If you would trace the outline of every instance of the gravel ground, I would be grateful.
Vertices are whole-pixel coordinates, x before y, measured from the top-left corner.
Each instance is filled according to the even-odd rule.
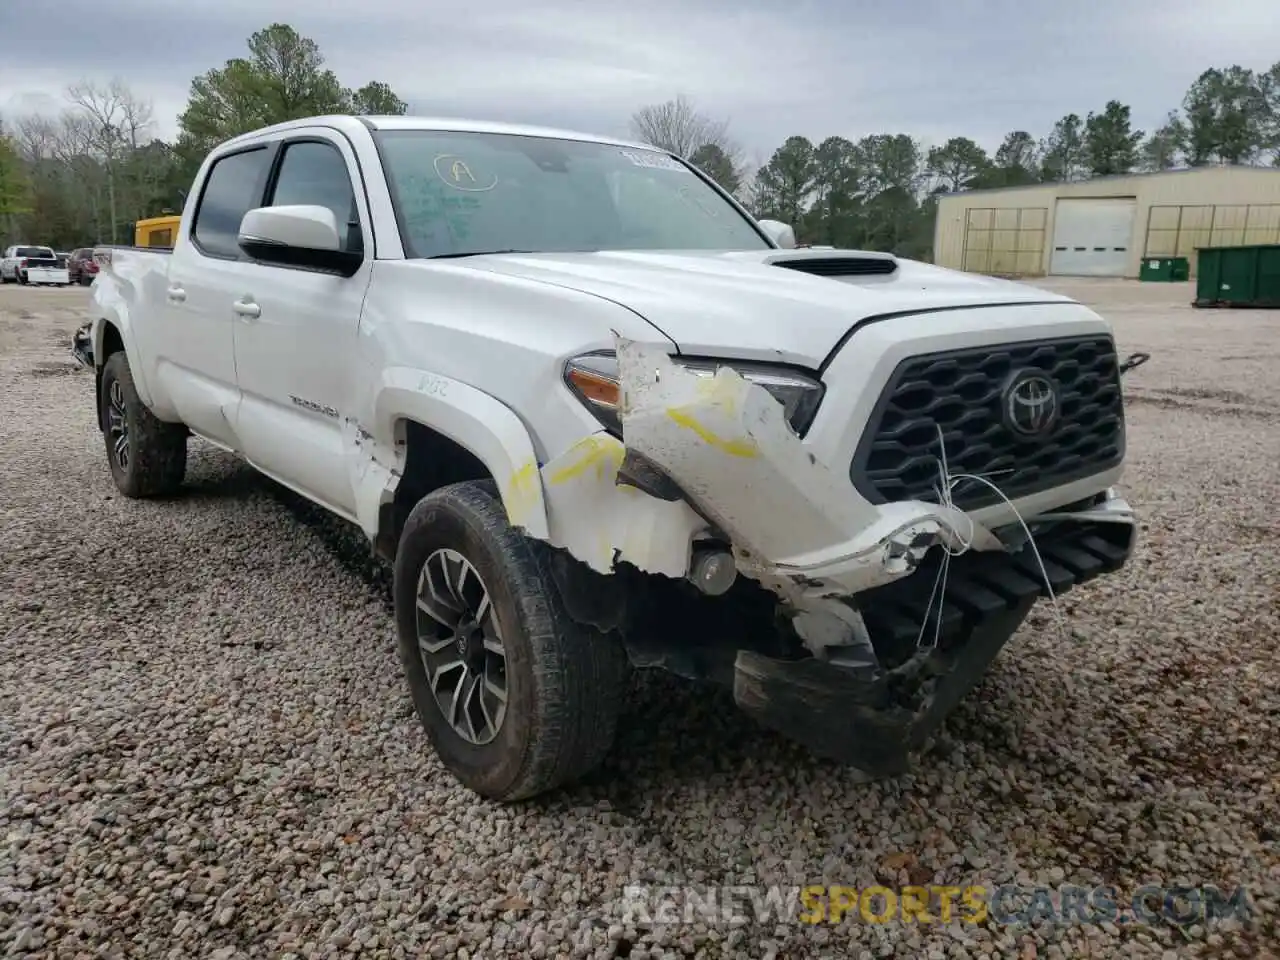
[[[90,375],[71,369],[65,345],[84,308],[86,292],[0,289],[0,354],[3,550],[0,561],[0,951],[46,957],[525,956],[887,957],[1276,956],[1280,891],[1280,519],[1280,378],[1280,312],[1191,311],[1186,286],[1059,282],[1115,320],[1122,350],[1150,350],[1154,359],[1131,376],[1129,495],[1144,515],[1142,544],[1129,568],[1065,598],[1073,638],[1063,641],[1040,610],[949,724],[947,741],[911,777],[870,785],[751,725],[723,694],[658,675],[637,678],[612,760],[588,784],[514,809],[489,805],[458,788],[428,751],[400,674],[384,577],[348,527],[324,518],[220,452],[194,446],[187,493],[171,503],[133,503],[115,495],[92,419]],[[1256,919],[1205,926],[894,924],[803,925],[792,919],[649,925],[620,913],[624,884],[991,884],[1248,884]]]

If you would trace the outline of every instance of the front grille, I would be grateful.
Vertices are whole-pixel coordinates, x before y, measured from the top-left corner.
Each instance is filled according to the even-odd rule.
[[[1027,342],[936,353],[909,358],[897,367],[877,405],[851,464],[851,480],[872,504],[910,500],[938,501],[939,426],[944,437],[949,473],[985,476],[1011,499],[1056,487],[1115,467],[1124,455],[1124,430],[1121,389],[1114,342],[1108,335]],[[1029,438],[1013,431],[1004,420],[1005,387],[1024,370],[1045,376],[1058,390],[1058,419],[1042,435]],[[951,489],[954,504],[972,510],[1001,500],[986,484],[963,480]]]

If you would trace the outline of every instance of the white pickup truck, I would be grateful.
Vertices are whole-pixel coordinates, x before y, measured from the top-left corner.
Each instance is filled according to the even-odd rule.
[[[36,246],[16,245],[6,249],[0,264],[0,283],[16,282],[21,284],[66,286],[71,283],[65,260],[60,259],[52,248]]]
[[[410,694],[439,759],[469,788],[506,801],[553,789],[595,766],[612,741],[630,663],[728,683],[737,705],[768,726],[877,777],[904,771],[1038,600],[1123,566],[1133,546],[1134,513],[1115,491],[1126,447],[1119,361],[1109,326],[1090,309],[1061,295],[874,253],[799,248],[786,225],[753,219],[728,195],[682,160],[640,144],[545,129],[411,118],[322,117],[274,126],[219,145],[199,169],[172,252],[103,248],[82,355],[96,370],[99,422],[116,487],[131,498],[170,494],[181,484],[190,435],[234,452],[281,484],[361,527],[376,552],[394,562],[394,612]]]

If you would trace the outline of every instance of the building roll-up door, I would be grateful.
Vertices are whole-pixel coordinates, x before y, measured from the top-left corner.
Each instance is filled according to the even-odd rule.
[[[1124,276],[1128,270],[1134,233],[1136,202],[1135,198],[1109,198],[1105,199],[1059,199],[1056,204],[1050,274],[1072,276]]]

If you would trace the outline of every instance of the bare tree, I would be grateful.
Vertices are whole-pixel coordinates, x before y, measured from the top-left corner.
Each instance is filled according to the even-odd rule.
[[[13,125],[13,137],[20,155],[27,163],[32,164],[54,156],[59,135],[58,122],[51,118],[37,113],[17,118]]]
[[[712,146],[720,149],[731,159],[736,167],[741,163],[741,151],[728,135],[728,121],[713,119],[697,110],[689,99],[681,95],[664,103],[645,106],[636,111],[631,118],[632,132],[638,139],[687,159],[701,148]]]
[[[151,128],[152,108],[150,104],[135,97],[122,80],[114,79],[103,87],[87,80],[73,85],[67,91],[73,114],[78,113],[89,121],[93,148],[106,170],[111,243],[116,243],[118,238],[118,213],[117,190],[121,157],[136,150]]]

